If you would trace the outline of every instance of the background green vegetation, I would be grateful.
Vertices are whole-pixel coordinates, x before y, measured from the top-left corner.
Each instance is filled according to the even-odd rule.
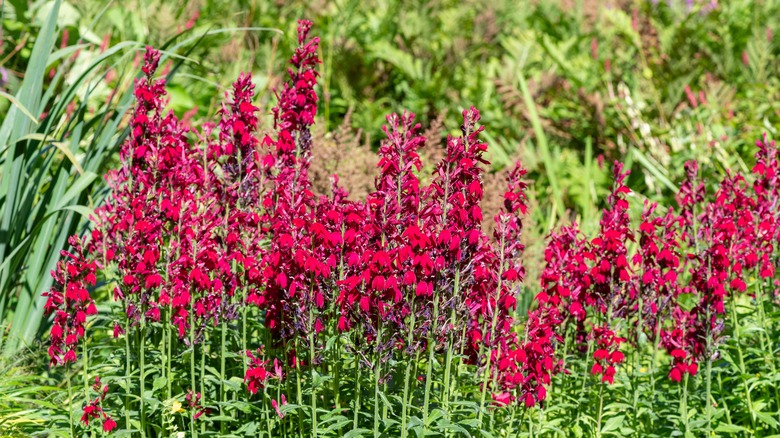
[[[529,170],[534,207],[528,221],[529,257],[539,259],[544,237],[554,225],[577,220],[587,232],[597,226],[599,210],[610,184],[610,164],[615,158],[626,162],[632,170],[629,184],[637,196],[670,203],[682,174],[682,162],[695,158],[712,185],[730,169],[748,171],[752,162],[753,144],[765,131],[772,138],[777,132],[779,90],[777,23],[780,1],[722,0],[712,9],[708,2],[614,0],[513,1],[64,0],[56,16],[49,14],[55,1],[3,0],[0,56],[0,431],[39,431],[43,420],[37,407],[53,407],[62,389],[47,384],[63,381],[50,375],[39,341],[48,324],[43,320],[40,293],[51,285],[49,274],[67,237],[84,225],[91,210],[105,193],[101,175],[116,164],[117,145],[124,136],[122,122],[132,98],[130,90],[140,51],[146,43],[163,49],[168,65],[170,107],[195,125],[215,114],[219,100],[240,71],[251,71],[258,86],[258,104],[266,115],[294,44],[295,20],[307,17],[315,22],[314,34],[321,37],[322,79],[318,134],[325,144],[335,135],[353,137],[356,157],[382,140],[381,126],[388,112],[410,110],[439,138],[457,131],[460,110],[473,105],[481,110],[491,146],[490,156],[498,181],[502,170],[519,158]],[[349,167],[369,166],[366,171],[355,172],[346,185],[356,188],[372,181],[371,167],[347,153],[328,169],[349,173]],[[434,157],[441,145],[427,146]],[[532,275],[538,263],[526,262]]]

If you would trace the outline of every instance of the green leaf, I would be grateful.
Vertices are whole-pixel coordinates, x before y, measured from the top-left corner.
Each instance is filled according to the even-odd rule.
[[[488,438],[494,438],[494,436],[489,432],[485,430],[480,429],[479,431],[482,436]]]
[[[445,431],[457,432],[467,437],[472,437],[468,430],[457,424],[452,423],[445,419],[446,420],[440,421],[435,425],[439,429]]]
[[[294,411],[300,408],[302,406],[295,404],[289,404],[289,403],[283,405],[279,407],[279,411],[283,414],[286,414]]]
[[[777,428],[780,424],[773,416],[767,413],[763,412],[754,412],[754,416],[762,422],[768,426],[772,428]]]
[[[689,311],[698,304],[698,300],[695,294],[686,293],[678,295],[678,303],[683,310]]]
[[[328,432],[335,431],[341,429],[342,429],[353,422],[353,421],[354,420],[343,417],[339,420],[329,425],[326,429],[325,427],[324,432]]]
[[[625,417],[623,414],[618,416],[612,417],[607,420],[601,429],[601,433],[606,433],[611,431],[616,430],[621,427],[624,421]]]
[[[71,186],[53,207],[54,211],[63,209],[70,201],[80,194],[97,178],[97,174],[90,172],[84,172]]]
[[[164,375],[159,377],[155,378],[153,382],[153,387],[152,392],[156,391],[165,387],[167,383],[167,379]]]
[[[749,429],[743,427],[738,425],[724,423],[720,423],[716,429],[717,432],[730,433],[749,432]]]
[[[40,123],[36,117],[32,113],[29,109],[28,109],[15,97],[1,90],[0,91],[0,96],[4,97],[10,101],[14,105],[27,117],[36,125]]]
[[[353,429],[344,434],[343,438],[352,438],[365,436],[363,435],[372,431],[368,430],[370,429],[360,428],[356,428],[358,429]]]

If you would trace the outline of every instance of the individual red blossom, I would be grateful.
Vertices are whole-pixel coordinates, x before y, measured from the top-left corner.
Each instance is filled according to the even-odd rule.
[[[85,426],[88,425],[90,420],[100,418],[102,413],[102,409],[100,406],[100,401],[101,400],[97,399],[90,402],[82,409],[83,413],[81,419],[81,421]]]
[[[596,349],[593,354],[594,363],[590,373],[601,377],[601,381],[610,384],[614,383],[614,378],[616,371],[616,366],[620,365],[624,360],[624,354],[619,349],[621,343],[625,342],[625,339],[617,336],[613,330],[607,326],[598,326],[593,329],[592,336],[595,341],[595,345]]]
[[[203,415],[208,413],[210,411],[201,404],[201,393],[199,392],[196,393],[192,390],[188,390],[188,391],[185,397],[185,402],[189,409],[190,409],[193,421],[198,419]]]
[[[271,400],[271,404],[280,419],[283,419],[285,415],[280,409],[280,405],[283,406],[287,404],[286,398],[284,394],[281,394],[281,403],[277,402],[275,398]]]
[[[103,425],[103,431],[109,433],[116,429],[117,428],[117,424],[111,417],[106,415],[104,418]]]
[[[262,348],[257,350],[257,356],[253,355],[253,353],[249,351],[245,352],[250,361],[250,363],[243,381],[247,384],[247,389],[250,394],[255,394],[266,385],[269,378],[276,377],[281,379],[281,376],[276,376],[274,373],[267,370],[268,360],[262,360],[263,350]]]

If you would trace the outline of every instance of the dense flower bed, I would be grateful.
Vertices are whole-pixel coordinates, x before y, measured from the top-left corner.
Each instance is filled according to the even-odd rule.
[[[776,305],[775,276],[780,166],[773,141],[759,141],[753,176],[729,175],[710,199],[692,161],[679,192],[679,211],[646,203],[637,229],[631,224],[627,168],[614,162],[614,182],[596,236],[585,236],[575,223],[550,234],[538,293],[527,315],[517,315],[517,298],[524,280],[522,230],[527,206],[525,172],[519,164],[508,176],[503,208],[491,237],[482,228],[483,175],[487,165],[479,110],[463,110],[462,135],[447,137],[445,158],[436,165],[430,184],[421,184],[419,148],[426,142],[412,113],[388,115],[374,190],[362,201],[350,200],[335,176],[329,196],[315,196],[308,174],[313,146],[311,130],[317,111],[318,39],[309,37],[311,22],[301,21],[287,81],[278,92],[273,134],[260,133],[250,76],[241,74],[220,111],[220,122],[192,131],[165,109],[165,81],[155,77],[160,54],[149,47],[135,88],[136,106],[130,122],[132,133],[120,151],[122,166],[106,176],[112,193],[96,213],[94,231],[82,241],[74,236],[54,274],[55,286],[47,293],[46,311],[54,315],[49,352],[53,366],[74,366],[82,349],[85,400],[80,425],[71,418],[70,430],[100,426],[110,433],[124,415],[122,428],[155,437],[187,429],[192,437],[217,427],[222,433],[252,426],[273,437],[310,429],[313,436],[355,429],[379,436],[407,436],[412,429],[438,429],[448,434],[494,431],[501,416],[529,413],[535,408],[547,408],[554,381],[582,381],[597,376],[599,408],[593,431],[601,434],[604,394],[622,375],[656,385],[655,373],[639,373],[643,363],[660,368],[658,349],[667,350],[668,379],[681,385],[681,428],[688,432],[687,382],[706,367],[705,427],[712,430],[711,375],[728,315],[737,323],[736,298],[750,292],[762,308]],[[98,277],[112,288],[115,305],[107,306],[124,370],[110,379],[123,390],[113,391],[89,370],[88,322],[98,311],[90,292]],[[768,325],[760,335],[768,358],[763,366],[774,371],[777,361]],[[103,407],[114,398],[115,414]]]

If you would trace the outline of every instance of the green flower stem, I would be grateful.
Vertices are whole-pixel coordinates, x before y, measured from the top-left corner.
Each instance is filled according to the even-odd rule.
[[[334,404],[339,411],[341,411],[340,391],[341,383],[341,368],[342,364],[341,353],[341,335],[339,332],[336,336],[336,341],[334,344],[334,349],[332,353],[335,363],[335,367],[333,384]]]
[[[711,311],[710,306],[707,306],[706,317],[706,342],[705,349],[706,371],[706,393],[705,400],[706,422],[706,436],[708,437],[712,436],[712,398],[711,393],[712,371],[712,344],[711,321]]]
[[[445,363],[443,393],[443,403],[444,411],[449,419],[449,397],[453,343],[452,329],[455,327],[455,319],[456,315],[455,308],[453,305],[450,316],[450,321],[448,333],[447,349],[446,354]],[[458,298],[459,294],[460,284],[460,269],[456,269],[455,274],[453,290],[453,296]]]
[[[434,295],[434,306],[432,322],[432,329],[429,336],[428,343],[428,358],[426,374],[426,378],[424,398],[423,417],[423,425],[427,430],[428,424],[429,404],[431,387],[433,378],[433,364],[435,360],[434,353],[435,353],[436,335],[438,328],[438,314],[439,308],[437,299]]]
[[[582,362],[583,366],[582,375],[582,382],[581,387],[579,392],[577,410],[577,421],[579,422],[583,403],[583,399],[585,396],[585,392],[587,381],[590,375],[590,372],[587,367],[588,362],[592,356],[594,347],[592,338],[588,339],[587,352],[585,358]]]
[[[309,332],[308,336],[309,340],[309,365],[311,372],[311,407],[312,429],[312,436],[316,438],[318,434],[317,415],[317,406],[315,380],[315,375],[316,373],[314,364],[315,362],[315,338],[313,310],[313,306],[309,305]]]
[[[167,356],[166,360],[167,394],[167,399],[169,400],[173,397],[171,388],[172,384],[172,374],[171,370],[172,364],[171,364],[173,355],[172,350],[173,346],[172,341],[173,335],[173,331],[172,327],[169,323],[166,328],[167,336]]]
[[[640,292],[639,296],[638,319],[636,346],[633,356],[634,361],[632,372],[633,405],[634,429],[639,430],[639,416],[638,412],[639,390],[638,386],[639,382],[639,369],[641,366],[640,350],[642,346],[639,339],[644,330],[644,324],[643,311],[644,305],[642,296]]]
[[[458,387],[458,382],[460,382],[462,374],[463,359],[465,346],[466,346],[466,331],[467,325],[463,324],[461,331],[460,339],[464,340],[460,344],[459,353],[457,361],[456,375],[452,387],[452,392],[454,395],[454,401],[458,401],[460,396],[460,391],[455,391]]]
[[[743,353],[741,348],[740,335],[740,324],[738,318],[738,314],[736,310],[736,297],[729,300],[730,308],[732,314],[732,318],[734,322],[734,339],[737,349],[740,368],[740,372],[747,404],[750,416],[752,429],[755,430],[755,424],[754,411],[748,385],[744,377],[746,370]]]
[[[189,338],[191,351],[190,354],[190,366],[191,390],[194,394],[196,388],[195,359],[196,350],[195,339],[194,312],[191,310],[189,313]],[[195,427],[194,412],[190,407],[190,433],[193,438],[197,438],[197,428]],[[194,290],[190,290],[190,309],[194,309],[195,307],[195,303]]]
[[[247,289],[245,286],[243,289],[242,302],[243,303],[241,313],[242,314],[241,318],[242,322],[241,327],[241,355],[242,367],[243,371],[242,378],[246,375],[248,366],[246,357],[247,345],[247,319],[248,305],[246,301],[247,297]]]
[[[376,341],[376,345],[374,369],[374,415],[373,434],[374,438],[379,438],[379,412],[380,396],[379,391],[380,383],[379,385],[381,366],[381,359],[380,348],[382,336],[382,320],[380,316],[378,319],[378,329]]]
[[[603,410],[603,390],[605,385],[604,381],[599,384],[599,405],[597,421],[596,433],[596,437],[599,438],[601,437],[602,420]]]
[[[142,438],[146,436],[145,406],[144,397],[145,384],[144,380],[145,366],[145,322],[142,320],[139,332],[140,337],[139,348],[139,366],[140,370],[139,379],[140,408],[139,412],[141,433]]]
[[[227,402],[225,387],[225,361],[227,337],[227,326],[224,316],[221,322],[221,339],[220,362],[220,398],[221,402],[219,410],[220,416],[224,415],[223,407]],[[224,436],[225,432],[226,421],[220,421],[220,431]]]
[[[72,386],[71,383],[70,367],[69,363],[66,363],[66,377],[68,394],[68,398],[67,407],[69,415],[69,420],[70,436],[75,437],[74,429],[73,414],[72,404],[73,400]],[[126,408],[126,414],[129,418],[129,414]],[[128,423],[129,425],[129,419]]]
[[[658,368],[658,348],[660,340],[661,321],[659,315],[656,314],[656,318],[653,342],[653,351],[650,364],[651,386],[651,396],[650,400],[651,404],[650,409],[651,414],[650,419],[650,425],[652,430],[655,418],[654,413],[654,407],[656,399],[656,372]],[[656,304],[657,313],[660,308],[660,297],[659,297]]]
[[[763,279],[760,278],[760,275],[757,271],[757,289],[755,294],[759,315],[759,321],[760,325],[763,329],[759,334],[761,344],[761,348],[764,353],[764,359],[769,365],[771,374],[776,376],[777,372],[771,339],[767,338],[767,333],[771,333],[771,323],[767,323],[764,307],[765,300],[771,303],[773,299],[771,295],[764,297],[763,292]],[[774,389],[775,400],[777,407],[779,419],[780,417],[780,391],[777,385],[773,385]]]
[[[723,385],[722,383],[721,372],[718,372],[717,375],[718,379],[718,383],[719,393],[721,396],[721,400],[725,414],[726,419],[728,424],[733,425],[729,409],[726,399],[723,394],[724,394]]]
[[[355,398],[353,406],[354,417],[353,424],[353,429],[358,429],[359,425],[360,400],[361,396],[360,356],[358,352],[355,356]]]
[[[681,420],[682,418],[685,433],[686,437],[689,433],[688,411],[687,402],[687,394],[688,380],[689,374],[685,372],[685,376],[683,380],[683,384],[681,389],[680,412]]]
[[[410,366],[412,364],[407,359],[405,368],[404,383],[404,387],[402,399],[401,428],[401,437],[406,438],[407,434],[407,416],[409,400]],[[410,348],[412,344],[416,321],[416,311],[413,297],[412,299],[410,321],[409,329],[407,336],[406,347]]]
[[[123,302],[123,315],[126,321],[124,337],[125,341],[125,386],[126,384],[125,393],[125,398],[124,411],[126,424],[125,425],[126,430],[131,430],[130,411],[131,404],[130,403],[131,379],[130,375],[131,373],[130,346],[129,333],[130,327],[129,320],[126,316],[126,304]]]
[[[263,416],[264,422],[266,426],[266,430],[269,438],[273,437],[271,427],[270,410],[272,407],[270,403],[270,397],[267,393],[267,387],[265,384],[263,387],[263,403],[265,408],[263,410]]]
[[[515,417],[517,410],[517,406],[513,405],[512,405],[507,408],[511,409],[511,412],[509,420],[507,429],[509,433],[509,436],[515,436],[514,427]],[[521,421],[522,423],[522,418]]]
[[[201,353],[200,372],[199,376],[200,386],[200,392],[202,399],[202,403],[205,398],[206,394],[205,391],[205,363],[207,355],[207,347],[210,354],[211,350],[209,340],[209,330],[204,330],[203,348],[201,348]],[[206,434],[206,422],[202,420],[201,425],[201,432]]]
[[[294,345],[295,349],[295,360],[296,382],[296,399],[298,406],[303,406],[302,389],[302,381],[300,359],[300,355],[299,340],[297,336],[296,336]],[[301,414],[297,415],[298,421],[299,435],[303,437],[303,419]]]

